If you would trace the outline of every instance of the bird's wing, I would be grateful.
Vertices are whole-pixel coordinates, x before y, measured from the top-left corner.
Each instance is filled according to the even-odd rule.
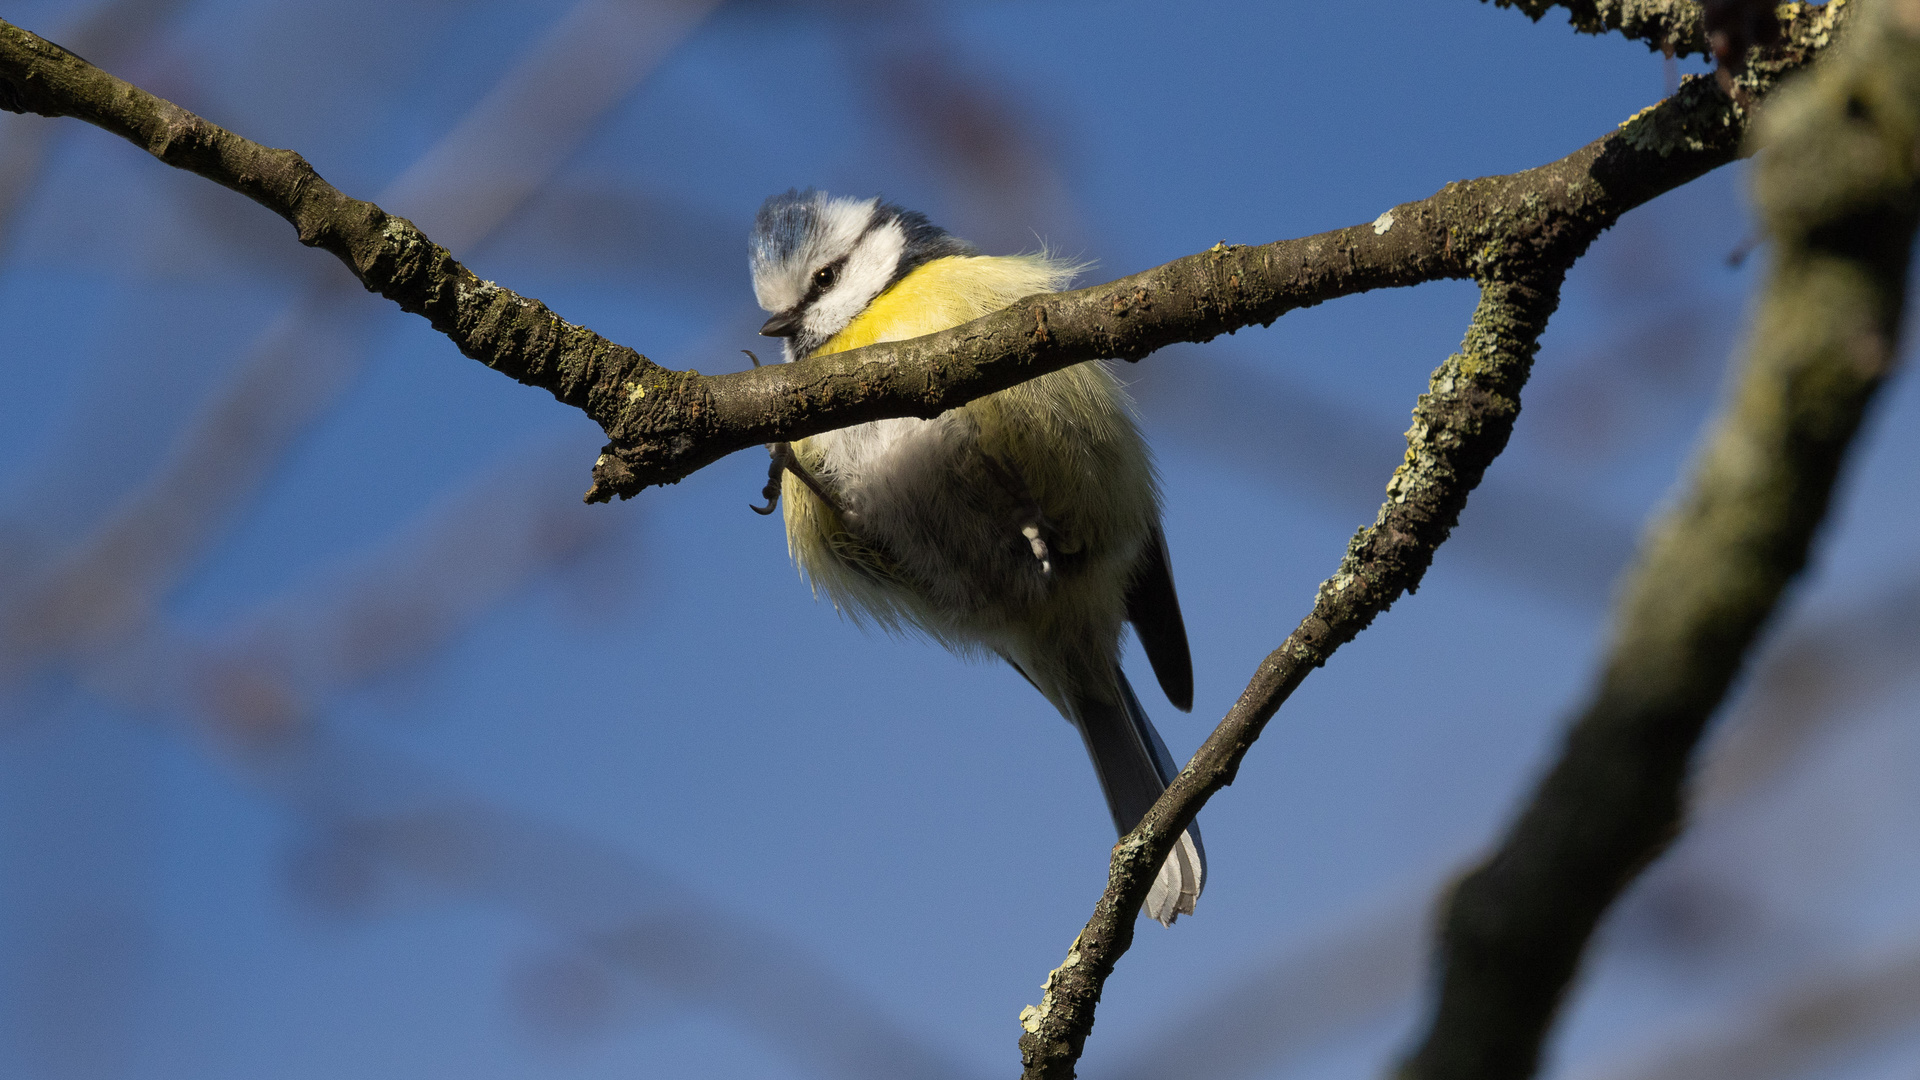
[[[1127,618],[1133,625],[1160,685],[1171,703],[1182,711],[1190,711],[1193,703],[1193,677],[1190,650],[1178,599],[1171,573],[1169,555],[1162,528],[1155,523],[1136,567],[1126,598]]]

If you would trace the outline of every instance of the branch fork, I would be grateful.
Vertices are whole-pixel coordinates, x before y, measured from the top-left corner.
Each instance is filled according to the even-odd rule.
[[[1711,78],[1688,77],[1674,94],[1561,160],[1519,173],[1462,181],[1349,228],[1257,246],[1225,244],[1101,286],[1028,298],[988,317],[927,337],[723,375],[669,369],[469,270],[404,219],[336,190],[295,152],[260,146],[114,77],[54,44],[0,21],[0,108],[81,119],[133,141],[161,160],[241,192],[292,223],[301,243],[333,252],[367,289],[425,317],[466,355],[588,413],[608,434],[586,500],[597,503],[682,479],[728,453],[890,417],[927,417],[1074,363],[1103,358],[1136,361],[1173,342],[1199,342],[1341,296],[1444,279],[1474,279],[1482,295],[1459,351],[1442,363],[1416,404],[1406,453],[1373,524],[1359,530],[1307,615],[1259,666],[1239,700],[1134,831],[1115,848],[1106,889],[1039,1003],[1022,1012],[1021,1048],[1027,1079],[1071,1077],[1106,978],[1131,942],[1135,918],[1160,863],[1209,797],[1232,780],[1245,753],[1293,688],[1402,595],[1415,590],[1484,471],[1506,445],[1532,361],[1567,269],[1619,215],[1736,158],[1749,121],[1747,105],[1825,48],[1851,6],[1844,0],[1783,6],[1780,43],[1752,54],[1729,94]],[[1568,0],[1576,30],[1632,36],[1672,56],[1707,49],[1698,6],[1686,0]],[[1554,4],[1539,0],[1495,0],[1537,18]]]

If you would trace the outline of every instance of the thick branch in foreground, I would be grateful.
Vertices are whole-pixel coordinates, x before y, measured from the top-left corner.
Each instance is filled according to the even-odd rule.
[[[1512,1080],[1533,1074],[1544,1036],[1596,921],[1618,892],[1678,833],[1687,763],[1698,737],[1790,581],[1800,572],[1863,413],[1893,367],[1917,213],[1916,151],[1920,151],[1920,0],[1881,6],[1806,84],[1785,91],[1764,115],[1755,190],[1774,251],[1741,373],[1679,503],[1652,530],[1625,588],[1600,682],[1555,764],[1495,855],[1459,883],[1446,909],[1441,946],[1442,991],[1429,1032],[1400,1075],[1421,1080]]]
[[[1342,295],[1445,278],[1485,278],[1559,260],[1631,208],[1734,158],[1743,122],[1741,109],[1707,79],[1689,79],[1677,94],[1561,161],[1520,173],[1452,184],[1431,198],[1395,207],[1371,223],[1257,247],[1223,245],[1096,288],[1031,298],[997,314],[928,338],[878,345],[805,362],[713,376],[669,369],[559,317],[539,302],[476,277],[407,221],[333,189],[296,152],[263,147],[126,83],[26,31],[0,22],[0,107],[50,116],[76,116],[134,142],[165,161],[241,192],[293,223],[302,242],[335,253],[366,287],[425,317],[465,354],[586,411],[609,435],[589,498],[600,500],[675,481],[731,452],[886,417],[930,416],[1050,371],[1095,358],[1138,359],[1173,341],[1201,341]],[[1815,39],[1803,33],[1752,75],[1754,89],[1812,54]]]

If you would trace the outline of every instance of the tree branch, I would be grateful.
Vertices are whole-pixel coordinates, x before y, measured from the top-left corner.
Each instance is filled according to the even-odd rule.
[[[1457,885],[1447,906],[1441,940],[1441,994],[1429,1032],[1399,1074],[1409,1080],[1504,1080],[1532,1075],[1544,1036],[1593,927],[1613,898],[1678,833],[1682,812],[1681,790],[1692,749],[1787,586],[1804,566],[1848,447],[1875,392],[1893,369],[1912,241],[1920,209],[1916,152],[1920,147],[1920,0],[1882,4],[1824,67],[1769,106],[1759,137],[1770,150],[1758,163],[1754,188],[1774,249],[1741,374],[1679,504],[1651,531],[1619,604],[1614,638],[1594,696],[1570,732],[1564,751],[1497,852]]]
[[[632,350],[563,320],[540,303],[478,278],[406,220],[337,191],[296,152],[259,145],[102,71],[59,46],[0,21],[0,109],[79,118],[139,145],[161,161],[228,187],[267,207],[294,225],[300,242],[333,253],[366,285],[410,312],[424,316],[465,354],[597,417],[616,415],[641,379],[658,386],[698,378],[697,373],[670,372]]]
[[[1598,36],[1616,32],[1630,39],[1645,42],[1651,50],[1676,56],[1703,55],[1709,53],[1702,5],[1695,0],[1492,0],[1496,7],[1517,9],[1536,22],[1555,7],[1566,8],[1572,27],[1579,32]]]
[[[158,158],[243,193],[293,223],[302,243],[335,253],[365,286],[428,320],[465,354],[587,412],[611,438],[595,468],[594,502],[675,481],[733,451],[887,417],[934,416],[961,403],[1088,359],[1137,359],[1174,341],[1204,341],[1338,296],[1447,278],[1486,278],[1497,267],[1557,261],[1580,250],[1624,212],[1735,157],[1745,110],[1705,79],[1688,79],[1677,94],[1563,160],[1525,172],[1455,183],[1428,199],[1401,205],[1371,223],[1257,247],[1223,245],[1090,290],[1036,296],[981,320],[926,338],[883,344],[804,362],[713,376],[671,369],[559,317],[539,302],[478,278],[406,220],[333,189],[297,152],[265,148],[101,71],[56,45],[0,21],[0,108],[86,120],[144,147]],[[1804,33],[1780,48],[1774,67],[1757,66],[1748,75],[1755,90],[1809,58],[1818,45]],[[1833,21],[1831,4],[1799,20],[1809,26]]]
[[[1212,793],[1231,782],[1243,757],[1280,705],[1305,678],[1405,592],[1415,589],[1484,470],[1504,447],[1519,411],[1518,395],[1558,296],[1563,267],[1530,281],[1487,281],[1461,350],[1440,366],[1417,404],[1405,462],[1395,472],[1374,525],[1358,531],[1335,575],[1320,586],[1311,614],[1260,665],[1247,689],[1159,801],[1115,850],[1107,888],[1063,965],[1049,975],[1044,1001],[1023,1014],[1022,1049],[1026,1080],[1071,1077],[1106,978],[1132,941],[1134,923],[1161,861]]]
[[[1538,210],[1542,200],[1528,180],[1560,167],[1578,171],[1561,189],[1578,199],[1591,181],[1616,198],[1597,197],[1592,216],[1549,217],[1554,228],[1505,235],[1506,244],[1480,252],[1474,269],[1483,291],[1460,352],[1441,365],[1415,407],[1405,461],[1395,472],[1374,525],[1358,531],[1335,575],[1321,585],[1313,609],[1281,646],[1263,660],[1242,696],[1142,821],[1115,849],[1106,889],[1061,966],[1049,974],[1041,1004],[1022,1013],[1023,1080],[1061,1080],[1072,1077],[1106,979],[1131,943],[1135,918],[1162,860],[1213,793],[1232,782],[1240,762],[1269,719],[1304,678],[1406,592],[1414,591],[1485,469],[1504,447],[1519,409],[1518,398],[1565,273],[1600,229],[1654,194],[1646,186],[1666,181],[1672,157],[1692,150],[1701,131],[1739,142],[1746,113],[1729,102],[1718,127],[1665,125],[1690,114],[1684,99],[1715,84],[1692,78],[1673,98],[1632,118],[1616,133],[1553,165],[1475,184],[1510,183],[1517,188],[1501,206]],[[1827,41],[1845,15],[1845,0],[1836,0],[1795,20],[1786,43],[1741,77],[1749,87],[1770,88],[1783,73],[1803,66]],[[1448,185],[1430,204],[1470,185]]]
[[[1520,173],[1451,184],[1430,198],[1396,207],[1372,223],[1258,247],[1224,245],[1094,289],[1033,297],[981,320],[928,337],[725,376],[671,370],[554,315],[541,303],[477,278],[405,220],[334,190],[295,152],[263,148],[92,67],[59,47],[0,22],[0,107],[87,120],[145,147],[158,158],[244,193],[294,223],[301,242],[333,252],[372,290],[427,318],[466,354],[588,412],[610,436],[588,498],[601,500],[676,480],[734,450],[887,417],[928,416],[1076,362],[1100,358],[1137,359],[1174,341],[1200,341],[1339,296],[1445,278],[1478,279],[1483,294],[1460,353],[1444,362],[1417,406],[1406,459],[1373,526],[1361,530],[1305,620],[1261,666],[1239,702],[1137,829],[1116,848],[1107,890],[1039,1006],[1023,1017],[1022,1052],[1029,1078],[1071,1076],[1105,978],[1126,948],[1154,868],[1209,796],[1230,781],[1252,740],[1300,680],[1419,581],[1483,471],[1504,446],[1518,408],[1518,396],[1567,267],[1622,213],[1735,158],[1747,119],[1743,102],[1812,57],[1844,14],[1845,0],[1793,14],[1786,40],[1738,78],[1744,92],[1728,96],[1710,79],[1688,78],[1675,95],[1558,162]]]
[[[1867,1048],[1911,1031],[1920,1014],[1920,944],[1909,941],[1893,945],[1882,943],[1838,970],[1804,974],[1799,981],[1740,1002],[1723,1026],[1694,1032],[1648,1054],[1606,1070],[1587,1070],[1580,1075],[1598,1080],[1791,1080],[1838,1070],[1850,1050],[1855,1056],[1872,1052]]]

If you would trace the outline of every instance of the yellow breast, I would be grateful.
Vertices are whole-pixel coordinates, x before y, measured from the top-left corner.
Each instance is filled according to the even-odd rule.
[[[1018,463],[1031,492],[1060,534],[1062,552],[1107,546],[1130,557],[1138,542],[1109,542],[1114,535],[1142,533],[1156,512],[1151,470],[1116,381],[1101,363],[1090,363],[1065,369],[961,406],[976,416],[981,450],[998,459]],[[997,311],[1025,297],[1062,288],[1079,268],[1041,255],[941,258],[921,265],[875,299],[852,322],[812,354],[823,355],[937,332]],[[788,473],[782,485],[790,551],[807,577],[846,613],[894,628],[917,626],[932,633],[936,619],[917,599],[915,585],[880,545],[857,536],[796,477]],[[833,482],[836,478],[823,460],[823,439],[803,439],[792,444],[800,463]],[[1088,503],[1067,498],[1104,478],[1127,477],[1132,483],[1108,484],[1106,497]]]
[[[991,313],[1025,297],[1060,288],[1076,269],[1041,255],[946,257],[922,264],[876,298],[851,323],[817,350],[815,356],[837,353],[881,342],[908,339],[943,330]]]

